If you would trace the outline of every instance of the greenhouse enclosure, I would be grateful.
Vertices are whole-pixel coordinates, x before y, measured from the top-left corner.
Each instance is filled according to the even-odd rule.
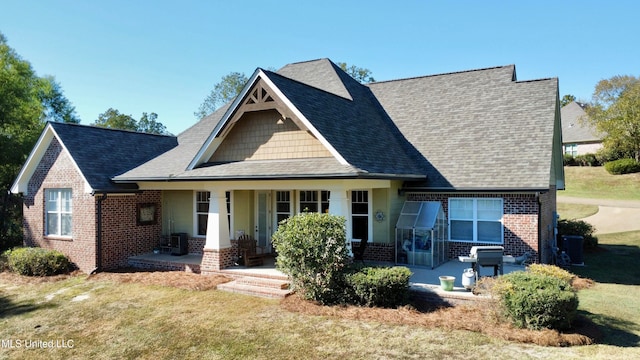
[[[443,209],[440,202],[430,201],[406,201],[404,204],[396,225],[396,263],[414,266],[422,266],[434,268],[445,262],[447,254],[446,242],[447,230],[447,223]]]

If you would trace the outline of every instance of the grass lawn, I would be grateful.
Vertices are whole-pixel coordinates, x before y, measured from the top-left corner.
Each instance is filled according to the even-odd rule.
[[[557,203],[557,211],[561,219],[565,219],[570,220],[581,219],[593,215],[597,213],[599,209],[597,205],[574,204],[562,203]]]
[[[101,274],[91,277],[82,274],[60,278],[56,281],[25,278],[0,272],[0,340],[4,340],[4,348],[0,348],[0,358],[25,359],[107,359],[120,358],[165,359],[169,358],[206,359],[318,359],[405,358],[488,359],[591,358],[600,359],[640,357],[638,318],[638,289],[632,289],[635,277],[627,275],[618,283],[603,282],[580,292],[580,311],[601,324],[605,335],[601,344],[569,347],[548,347],[505,340],[499,336],[485,335],[495,326],[491,323],[477,323],[477,311],[463,307],[423,313],[404,308],[396,310],[349,307],[320,307],[309,304],[312,311],[292,310],[291,299],[283,302],[216,291],[212,282],[202,285],[202,276],[181,273],[176,281],[150,281],[154,279],[166,280],[172,276],[168,273],[141,273],[137,279],[115,274]],[[26,348],[28,340],[33,345],[40,341],[71,345],[52,349]],[[587,271],[595,278],[605,266],[591,265],[592,258],[590,254],[584,258],[589,266],[581,269]],[[616,251],[603,254],[616,258],[627,254]],[[628,241],[628,234],[610,243],[615,247],[617,241]],[[614,312],[611,307],[614,298],[617,306]],[[637,240],[640,233],[631,233]],[[475,331],[461,330],[464,326]],[[504,335],[510,331],[498,330]]]
[[[581,310],[596,323],[603,325],[605,336],[602,342],[617,346],[616,350],[627,348],[638,347],[640,342],[640,272],[637,268],[640,255],[640,231],[622,233],[604,234],[598,236],[600,251],[585,254],[585,267],[575,267],[571,270],[580,276],[590,278],[596,281],[596,286],[581,291],[579,295]]]
[[[626,200],[640,200],[640,173],[620,175],[611,175],[602,167],[564,167],[566,188],[564,191],[559,191],[557,195],[575,197]]]

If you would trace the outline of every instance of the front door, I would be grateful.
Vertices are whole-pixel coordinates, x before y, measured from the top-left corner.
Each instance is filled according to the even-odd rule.
[[[257,191],[255,199],[255,237],[259,245],[267,252],[271,252],[271,199],[271,191]]]

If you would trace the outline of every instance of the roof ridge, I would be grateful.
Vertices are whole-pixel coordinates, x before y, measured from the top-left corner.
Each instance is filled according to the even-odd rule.
[[[276,71],[278,71],[287,66],[294,65],[302,64],[307,63],[325,60],[331,61],[329,58],[325,57],[321,58],[314,59],[301,61],[288,63],[283,66],[279,69]]]
[[[63,125],[68,126],[74,126],[86,128],[91,128],[99,130],[105,130],[121,132],[135,134],[148,135],[152,136],[167,137],[176,137],[175,135],[159,134],[136,131],[125,129],[111,128],[98,126],[94,125],[90,125],[75,123],[71,123],[52,121],[47,121],[47,124],[55,124],[55,126]]]
[[[382,81],[373,82],[365,85],[365,86],[378,84],[398,81],[402,81],[416,79],[427,78],[441,76],[467,73],[492,70],[503,68],[514,67],[515,69],[515,64],[511,64],[509,65],[498,66],[483,68],[458,71],[442,73],[427,75],[417,76],[404,78],[394,79]]]
[[[547,78],[543,78],[526,80],[519,80],[515,82],[517,83],[523,83],[534,82],[543,81],[554,80],[558,80],[558,77],[551,77]]]
[[[286,79],[307,87],[317,90],[336,97],[349,101],[353,101],[353,99],[348,99],[343,96],[339,95],[327,90],[318,87],[298,80],[285,76],[276,72],[260,68],[265,74],[265,75],[269,75],[268,73],[274,74],[284,79]],[[348,89],[345,88],[348,93]]]

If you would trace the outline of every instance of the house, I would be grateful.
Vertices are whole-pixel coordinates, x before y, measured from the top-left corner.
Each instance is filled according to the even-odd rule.
[[[556,190],[564,188],[558,79],[517,81],[514,65],[374,83],[361,85],[328,59],[289,64],[276,72],[257,68],[237,98],[175,137],[159,136],[49,122],[11,189],[24,195],[25,244],[62,249],[84,271],[125,266],[130,256],[151,252],[163,235],[179,234],[187,240],[189,254],[202,254],[201,273],[208,274],[233,266],[237,259],[236,238],[246,233],[272,252],[270,238],[280,221],[304,210],[344,215],[349,246],[367,241],[365,259],[396,262],[401,239],[395,239],[395,225],[405,202],[438,202],[446,219],[446,257],[466,256],[473,245],[503,245],[507,254],[520,255],[529,250],[539,262],[548,262],[555,230]]]
[[[587,115],[585,111],[585,104],[573,101],[561,108],[562,129],[563,149],[563,153],[574,157],[578,155],[591,154],[595,154],[602,146],[603,137],[591,126],[585,122]]]

